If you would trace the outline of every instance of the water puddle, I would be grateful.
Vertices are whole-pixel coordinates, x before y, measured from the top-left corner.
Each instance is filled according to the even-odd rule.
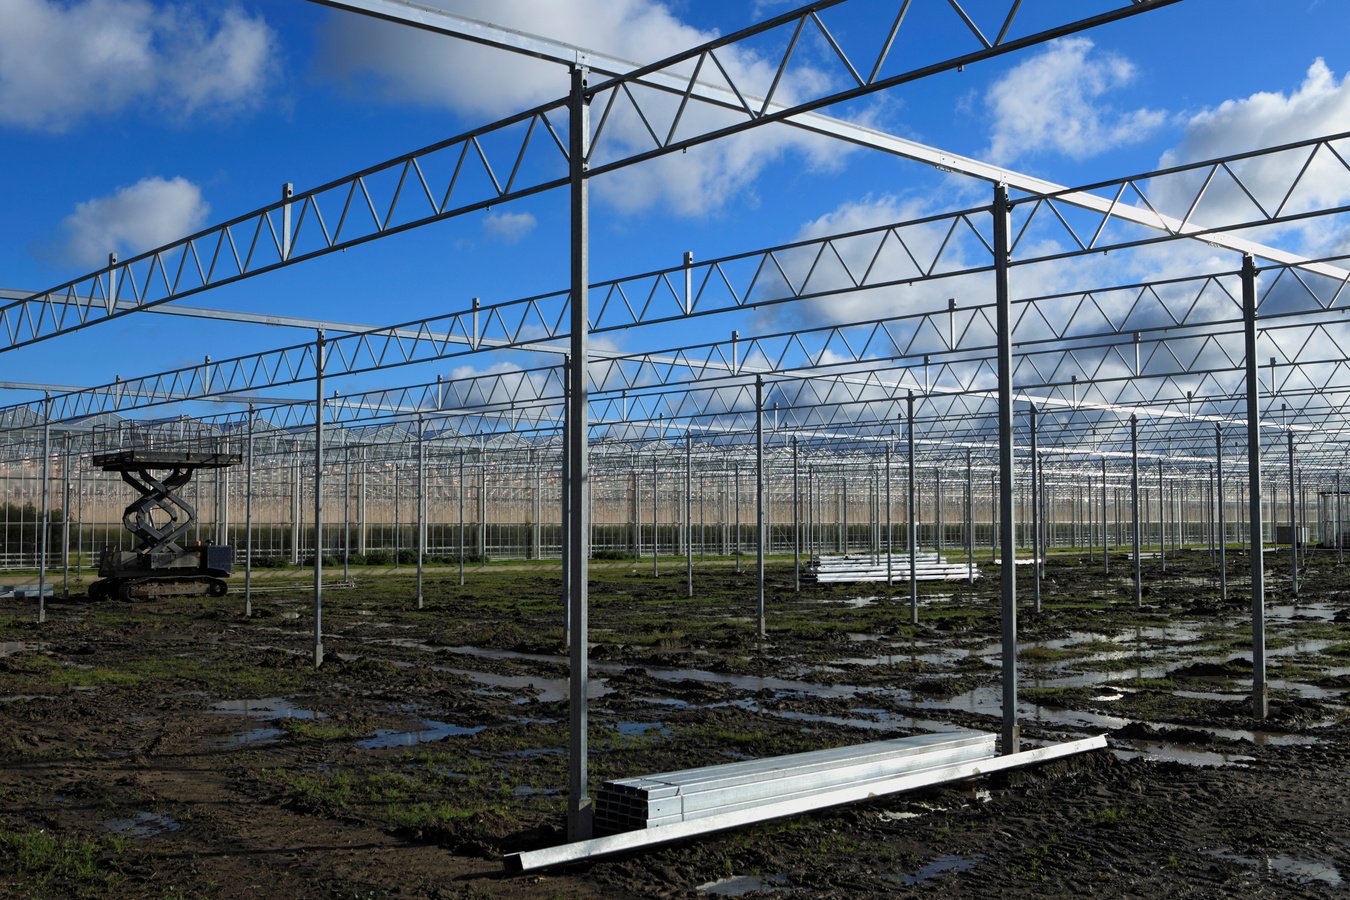
[[[1132,740],[1120,742],[1133,749],[1128,750],[1118,749],[1113,750],[1114,755],[1120,759],[1142,758],[1151,762],[1173,762],[1191,766],[1242,767],[1255,761],[1253,757],[1237,752],[1229,752],[1191,749],[1173,744],[1162,742]]]
[[[256,744],[260,745],[276,743],[284,737],[285,733],[282,729],[267,727],[262,727],[221,737],[212,738],[205,742],[205,746],[209,749],[218,750],[230,750],[244,746]]]
[[[1250,867],[1266,873],[1283,877],[1302,884],[1318,883],[1332,887],[1340,887],[1343,883],[1343,879],[1337,867],[1330,863],[1293,857],[1284,855],[1254,857],[1242,855],[1226,850],[1213,850],[1204,852],[1214,858]]]
[[[466,727],[430,720],[423,720],[418,729],[408,730],[379,729],[370,737],[357,741],[355,746],[362,749],[378,749],[415,746],[421,744],[439,741],[451,736],[472,735],[485,731],[485,726]]]
[[[4,658],[9,657],[21,652],[37,651],[39,652],[47,650],[47,643],[24,641],[5,641],[0,643],[0,658]]]
[[[752,893],[773,893],[789,891],[787,886],[788,880],[786,872],[773,875],[765,876],[742,875],[729,877],[701,885],[696,889],[699,893],[717,896],[742,896]]]
[[[434,666],[433,670],[465,676],[488,688],[511,691],[535,691],[537,701],[543,703],[561,702],[570,696],[570,684],[567,678],[552,679],[529,675],[504,675],[473,670]],[[609,692],[604,679],[592,678],[588,680],[587,697],[593,700],[606,696]],[[528,702],[522,698],[521,702]]]
[[[326,714],[300,708],[286,698],[278,697],[217,701],[207,712],[214,714],[241,715],[260,720],[288,719],[318,719],[327,718]]]
[[[615,728],[618,733],[625,736],[640,736],[654,732],[662,736],[669,736],[672,732],[661,722],[639,722],[629,721],[616,723]]]
[[[954,855],[940,855],[912,874],[890,876],[887,880],[900,885],[910,886],[932,881],[952,872],[964,872],[976,866],[983,858],[982,856],[966,857]]]
[[[106,820],[101,823],[104,829],[114,834],[143,839],[179,831],[183,825],[169,815],[141,811],[128,818],[115,818]]]

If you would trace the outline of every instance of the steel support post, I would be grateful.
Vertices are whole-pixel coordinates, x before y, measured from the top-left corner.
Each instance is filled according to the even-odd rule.
[[[1159,540],[1159,555],[1162,574],[1166,575],[1166,539],[1165,506],[1165,495],[1163,465],[1163,461],[1159,458],[1157,465],[1159,479],[1158,494],[1159,528],[1158,534]]]
[[[1243,258],[1242,275],[1242,297],[1245,349],[1250,528],[1250,544],[1253,677],[1252,695],[1253,715],[1260,720],[1268,715],[1268,693],[1266,675],[1263,538],[1261,496],[1259,378],[1257,356],[1257,331],[1256,268],[1254,258],[1247,253]]]
[[[314,501],[313,509],[314,525],[314,603],[313,663],[316,667],[321,666],[325,657],[322,639],[323,504],[324,426],[325,407],[324,386],[324,374],[326,345],[324,333],[321,329],[317,334],[314,348],[316,389],[315,400]]]
[[[532,505],[532,557],[536,560],[542,560],[542,465],[535,451],[531,450],[529,455],[532,479],[531,501]]]
[[[1107,469],[1106,460],[1104,456],[1101,461],[1101,472],[1102,476],[1101,489],[1101,518],[1103,573],[1109,575],[1110,568],[1109,557],[1109,549],[1111,536],[1110,529],[1108,500]]]
[[[763,415],[764,410],[763,395],[764,382],[762,375],[757,375],[755,383],[756,418],[755,430],[756,448],[756,587],[757,632],[761,640],[767,636],[765,601],[765,493]]]
[[[884,463],[885,467],[884,480],[885,500],[886,508],[885,515],[887,539],[886,544],[887,557],[886,570],[888,590],[893,586],[893,550],[892,493],[891,464],[891,446],[889,441],[886,441],[884,451]]]
[[[480,568],[486,565],[488,557],[487,552],[487,517],[488,505],[487,500],[488,470],[486,454],[480,449],[479,454],[480,465],[479,474],[477,547],[480,560]]]
[[[654,577],[659,575],[659,461],[658,454],[654,451],[652,457],[652,467],[651,471],[652,479],[651,513],[652,531],[652,573]]]
[[[1130,418],[1131,458],[1131,498],[1134,578],[1133,586],[1136,607],[1142,607],[1141,554],[1141,540],[1142,540],[1140,515],[1137,416],[1132,414]]]
[[[301,523],[300,517],[301,497],[300,460],[298,450],[292,458],[291,525],[291,561],[293,565],[298,565],[300,561]]]
[[[77,516],[76,521],[76,578],[80,578],[84,570],[84,473],[85,467],[81,466],[76,479]]]
[[[1016,574],[1015,565],[1013,388],[1012,381],[1012,315],[1009,283],[1010,241],[1010,210],[1006,184],[995,185],[993,208],[993,246],[997,324],[997,363],[998,395],[1000,540],[1002,561],[1001,572],[1002,725],[1001,736],[1001,752],[1006,755],[1018,752],[1020,743],[1020,728],[1018,721]]]
[[[344,444],[343,463],[343,568],[343,582],[350,582],[351,528],[351,449],[350,444]]]
[[[570,335],[571,404],[568,412],[569,436],[569,566],[571,626],[569,723],[568,834],[569,841],[585,840],[592,836],[592,809],[588,783],[587,701],[588,681],[588,582],[590,515],[587,490],[589,479],[588,412],[589,313],[588,308],[588,214],[589,98],[586,92],[586,69],[579,67],[572,68],[569,101],[569,163],[571,240]]]
[[[683,525],[686,562],[687,595],[691,599],[694,595],[693,567],[692,492],[692,434],[686,434],[685,452],[684,507],[685,512]]]
[[[1215,465],[1217,512],[1217,542],[1219,583],[1221,598],[1226,601],[1227,596],[1226,549],[1226,527],[1224,501],[1225,497],[1223,474],[1223,448],[1222,425],[1216,422],[1215,431],[1216,460]]]
[[[48,518],[49,514],[50,442],[50,425],[52,405],[50,392],[46,392],[44,401],[40,501],[38,521],[39,525],[38,552],[38,624],[46,621],[45,595],[49,526]]]
[[[1336,474],[1336,525],[1334,531],[1336,535],[1338,560],[1338,565],[1343,564],[1344,537],[1343,532],[1341,474],[1339,469]]]
[[[907,473],[907,547],[909,557],[909,592],[910,622],[915,625],[918,621],[917,578],[917,519],[914,423],[914,397],[912,391],[908,391],[906,399]]]
[[[792,482],[793,490],[792,513],[794,583],[794,590],[800,593],[800,554],[801,548],[799,482],[799,450],[797,437],[791,438],[792,456]]]
[[[1043,551],[1041,536],[1041,464],[1038,447],[1038,411],[1036,405],[1031,404],[1029,414],[1031,478],[1032,546],[1033,600],[1033,608],[1036,613],[1041,613],[1041,562]]]
[[[1298,528],[1300,520],[1296,504],[1296,489],[1295,446],[1293,429],[1287,431],[1287,449],[1289,465],[1289,510],[1292,592],[1294,599],[1299,597],[1299,567]]]
[[[70,544],[70,534],[71,486],[70,471],[71,449],[71,435],[67,434],[63,442],[62,470],[63,474],[62,537],[63,583],[63,597],[69,600]]]
[[[464,451],[460,450],[458,454],[458,472],[457,489],[458,511],[458,574],[460,587],[465,584],[465,493],[465,478]]]
[[[368,473],[366,455],[366,447],[361,447],[359,457],[359,485],[357,509],[358,527],[357,531],[358,539],[358,545],[357,552],[363,556],[368,552],[367,483]]]
[[[934,471],[935,497],[934,511],[936,538],[935,549],[940,562],[944,547],[943,494],[942,489],[942,471],[940,467],[935,467]]]
[[[734,526],[734,544],[735,570],[738,575],[741,571],[742,546],[741,541],[741,509],[739,463],[734,463],[732,471],[733,482]]]
[[[426,519],[427,495],[425,453],[425,423],[420,415],[417,420],[417,487],[418,493],[417,516],[417,544],[416,609],[424,609],[424,558],[426,551]]]
[[[252,617],[251,585],[253,546],[253,499],[255,407],[249,403],[245,450],[246,462],[245,534],[244,603],[244,617]]]
[[[563,408],[561,466],[560,516],[561,532],[560,543],[561,557],[560,570],[562,585],[563,635],[563,645],[570,658],[571,636],[571,616],[572,612],[570,567],[571,503],[570,426],[571,418],[570,405],[572,401],[571,383],[571,355],[564,355],[563,374],[564,397]]]
[[[966,494],[965,498],[966,512],[966,544],[968,571],[968,584],[973,586],[975,580],[973,548],[974,544],[973,474],[971,449],[967,448],[966,453]]]

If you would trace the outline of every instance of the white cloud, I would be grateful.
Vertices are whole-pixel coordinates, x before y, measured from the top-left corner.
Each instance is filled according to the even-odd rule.
[[[993,140],[986,155],[995,161],[1005,163],[1037,152],[1052,151],[1080,160],[1119,146],[1143,140],[1166,120],[1163,111],[1144,109],[1120,112],[1104,100],[1112,91],[1130,84],[1136,74],[1132,62],[1116,54],[1095,52],[1092,40],[1079,37],[1060,39],[1018,65],[988,91],[985,101],[993,117]]]
[[[85,118],[113,114],[142,103],[175,119],[199,113],[221,114],[257,105],[271,74],[277,37],[261,17],[251,17],[232,5],[204,14],[210,5],[156,7],[146,0],[79,0],[70,4],[46,0],[4,0],[4,24],[0,31],[0,123],[29,129],[61,132]]]
[[[569,77],[565,67],[360,16],[335,13],[323,35],[322,65],[326,73],[358,84],[367,79],[387,101],[446,108],[477,121],[493,120],[566,95]],[[685,216],[716,212],[731,197],[749,187],[759,172],[791,151],[803,153],[812,168],[836,167],[851,147],[792,128],[769,126],[612,173],[595,181],[596,196],[621,210],[632,213],[661,203]],[[566,4],[545,4],[527,0],[442,0],[440,5],[463,15],[571,43],[642,64],[657,61],[716,37],[677,19],[666,5],[656,0],[582,0]],[[613,107],[598,158],[652,148],[646,127],[625,100]],[[763,93],[772,82],[775,66],[746,52],[729,49],[718,55],[743,90]],[[694,102],[685,110],[679,135],[689,135],[732,120],[734,114],[712,111]],[[679,103],[677,96],[638,94],[662,139]],[[776,97],[787,100],[794,90],[819,88],[824,82],[818,71],[800,63],[779,88]]]
[[[1311,64],[1301,84],[1289,93],[1263,91],[1201,111],[1189,118],[1180,144],[1163,154],[1159,164],[1164,168],[1260,148],[1272,147],[1344,131],[1350,118],[1350,74],[1339,80],[1320,57]],[[1285,199],[1309,155],[1306,149],[1259,157],[1234,163],[1231,169],[1268,212],[1285,203],[1288,212],[1332,208],[1350,202],[1350,175],[1335,157],[1323,150],[1312,161],[1292,195]],[[1209,226],[1251,220],[1260,216],[1249,197],[1223,173],[1212,181],[1193,215],[1194,220]],[[1323,219],[1300,225],[1267,230],[1259,239],[1267,240],[1276,235],[1295,232],[1304,252],[1313,255],[1336,252],[1346,236],[1333,220]],[[1153,200],[1175,215],[1184,215],[1208,172],[1201,172],[1157,180]],[[1345,141],[1338,147],[1344,155]]]
[[[197,185],[179,176],[169,180],[153,177],[119,189],[112,195],[95,198],[77,204],[75,211],[61,222],[65,237],[59,248],[62,255],[73,263],[91,266],[106,264],[108,252],[117,251],[121,255],[133,254],[160,246],[191,233],[202,226],[210,209]]]
[[[533,214],[526,212],[493,211],[486,216],[483,222],[484,229],[489,236],[508,244],[518,243],[536,227],[537,219]]]

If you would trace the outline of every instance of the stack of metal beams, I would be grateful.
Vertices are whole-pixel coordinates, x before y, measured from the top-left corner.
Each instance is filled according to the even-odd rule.
[[[910,574],[910,558],[908,554],[891,554],[888,576],[887,553],[844,556],[821,556],[814,566],[816,581],[824,583],[874,582],[890,580],[908,582]],[[916,581],[960,581],[980,577],[979,571],[973,564],[949,562],[935,553],[917,553],[914,560]]]
[[[995,736],[977,731],[922,735],[771,758],[745,761],[608,782],[600,785],[595,797],[595,830],[607,834],[654,827],[748,809],[763,804],[805,798],[839,788],[955,764],[993,758]]]

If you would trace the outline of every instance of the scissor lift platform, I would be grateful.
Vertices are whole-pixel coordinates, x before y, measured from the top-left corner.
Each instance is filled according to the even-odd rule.
[[[233,548],[223,545],[184,545],[182,540],[197,520],[196,510],[179,494],[199,469],[220,469],[240,463],[240,454],[124,449],[95,455],[92,463],[105,471],[116,472],[141,495],[124,510],[123,523],[139,542],[133,551],[123,551],[111,546],[104,547],[99,566],[100,580],[91,585],[89,595],[92,600],[120,599],[133,600],[189,595],[224,596],[228,587],[223,579],[232,573]]]

